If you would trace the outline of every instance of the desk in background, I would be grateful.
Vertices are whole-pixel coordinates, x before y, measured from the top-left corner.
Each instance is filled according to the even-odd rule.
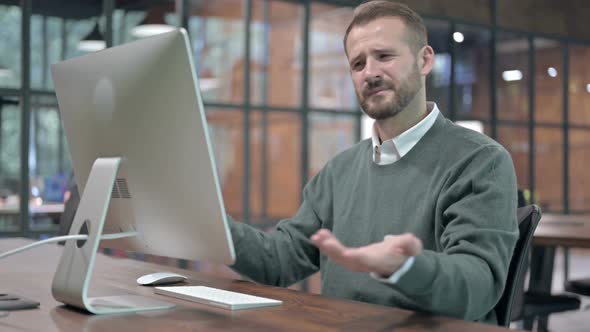
[[[378,331],[477,331],[485,332],[510,331],[503,328],[376,305],[309,294],[286,289],[259,285],[246,281],[216,278],[192,271],[173,269],[149,263],[98,255],[89,296],[131,293],[160,298],[178,304],[175,309],[167,311],[156,311],[133,314],[106,316],[96,316],[68,308],[53,299],[50,291],[53,274],[63,249],[55,245],[49,245],[42,248],[32,250],[0,260],[0,292],[10,292],[39,301],[41,305],[39,309],[18,311],[13,311],[8,317],[0,318],[0,330],[37,331],[49,332],[54,331],[215,331]],[[260,296],[283,300],[282,306],[238,311],[231,311],[167,297],[155,295],[152,288],[135,285],[135,280],[139,275],[162,270],[171,270],[188,275],[191,285],[203,285]],[[0,239],[0,253],[32,242],[25,238]]]
[[[559,246],[566,248],[590,248],[590,215],[572,215],[550,214],[543,214],[533,238],[533,245],[531,257],[531,270],[529,286],[529,290],[550,293],[553,274],[555,250]]]
[[[51,203],[41,205],[29,204],[29,210],[31,222],[29,226],[30,230],[41,232],[56,233],[58,227],[59,219],[64,210],[64,204],[60,203]],[[5,233],[13,233],[19,231],[21,228],[20,221],[21,223],[19,206],[12,206],[0,205],[0,234]]]
[[[543,214],[540,222],[535,232],[532,244],[546,246],[558,246],[569,247],[590,248],[590,215],[572,215],[550,214]]]

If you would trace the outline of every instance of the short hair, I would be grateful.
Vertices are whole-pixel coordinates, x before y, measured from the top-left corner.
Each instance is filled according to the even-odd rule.
[[[406,26],[406,40],[412,51],[416,54],[423,46],[427,45],[427,31],[424,23],[421,17],[414,11],[407,6],[403,4],[392,1],[384,0],[368,0],[356,7],[354,11],[352,20],[347,28],[343,41],[345,50],[347,53],[346,44],[348,36],[353,27],[365,25],[379,18],[388,17],[395,17],[400,19]]]

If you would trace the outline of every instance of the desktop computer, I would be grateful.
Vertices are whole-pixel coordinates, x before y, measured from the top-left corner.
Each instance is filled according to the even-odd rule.
[[[119,295],[93,298],[87,296],[92,271],[101,236],[106,233],[132,232],[137,235],[106,242],[107,247],[190,260],[204,260],[232,265],[235,258],[233,245],[217,176],[204,110],[186,31],[178,29],[173,31],[65,61],[52,65],[51,71],[77,184],[81,193],[80,203],[70,230],[70,234],[88,233],[88,240],[68,241],[53,280],[52,292],[56,300],[99,314],[170,308],[171,304],[151,298]]]

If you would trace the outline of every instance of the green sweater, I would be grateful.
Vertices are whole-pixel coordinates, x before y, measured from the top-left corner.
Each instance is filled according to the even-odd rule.
[[[510,155],[499,144],[483,135],[455,125],[440,114],[428,132],[405,156],[393,164],[380,166],[372,162],[372,140],[364,140],[330,160],[325,166],[304,188],[302,205],[294,217],[280,222],[274,232],[266,233],[242,223],[230,223],[237,257],[232,269],[258,282],[279,286],[287,286],[321,270],[321,294],[496,324],[494,308],[503,291],[510,261],[518,236],[516,216],[517,195],[515,173]],[[417,257],[411,269],[394,285],[379,282],[366,273],[351,272],[331,261],[309,242],[309,237],[321,228],[329,228],[345,246],[358,247],[383,240],[384,235],[411,232],[422,240],[425,251]]]

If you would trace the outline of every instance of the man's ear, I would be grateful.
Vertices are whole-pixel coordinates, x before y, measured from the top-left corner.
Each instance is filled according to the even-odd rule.
[[[425,76],[429,74],[433,68],[435,59],[434,55],[434,51],[431,46],[427,45],[426,45],[418,52],[418,56],[417,58],[419,63],[419,67],[421,75]]]

